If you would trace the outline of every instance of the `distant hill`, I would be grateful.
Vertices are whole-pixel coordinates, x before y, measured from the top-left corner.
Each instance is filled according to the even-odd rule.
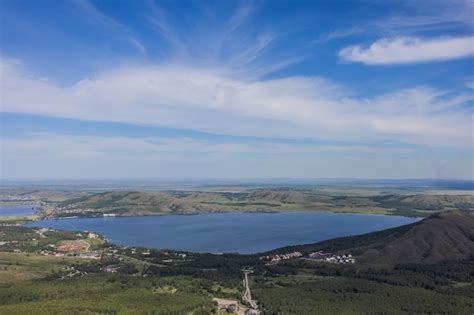
[[[392,265],[404,263],[433,263],[451,260],[457,260],[474,259],[474,215],[461,211],[449,211],[444,213],[436,214],[416,223],[399,227],[357,236],[338,238],[313,244],[294,246],[276,250],[271,252],[284,252],[290,250],[299,250],[306,254],[313,251],[322,250],[333,252],[342,252],[355,254],[359,263],[363,265]]]
[[[118,215],[132,215],[181,214],[239,211],[249,212],[261,211],[266,212],[304,210],[388,214],[393,214],[413,216],[427,216],[435,212],[455,209],[474,210],[474,195],[426,195],[422,194],[412,195],[341,196],[324,193],[320,191],[310,190],[275,189],[254,189],[234,192],[220,191],[216,192],[188,191],[174,191],[162,192],[114,191],[99,193],[78,198],[71,199],[58,203],[54,211],[57,215],[68,212],[82,212],[86,210],[101,213],[114,213]]]
[[[409,203],[422,206],[432,206],[449,207],[451,206],[462,207],[462,205],[471,205],[474,201],[474,195],[449,195],[443,194],[441,195],[416,195],[404,197],[400,201],[404,203]]]

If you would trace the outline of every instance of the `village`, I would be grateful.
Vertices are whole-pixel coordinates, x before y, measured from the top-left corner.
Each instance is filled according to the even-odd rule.
[[[78,208],[72,205],[56,205],[53,207],[40,207],[39,212],[43,216],[47,218],[53,217],[72,218],[79,217],[77,216],[84,217],[98,217],[102,216],[105,217],[111,215],[105,215],[92,208]]]
[[[338,255],[321,251],[317,251],[317,252],[310,253],[306,259],[312,260],[318,262],[322,262],[336,264],[354,264],[355,262],[355,257],[349,253],[350,254],[338,254]]]
[[[320,251],[313,252],[305,256],[299,251],[296,251],[283,254],[275,254],[271,255],[261,256],[259,259],[265,261],[265,265],[274,265],[286,260],[298,258],[312,261],[317,262],[335,264],[353,264],[356,262],[355,257],[351,254],[336,254],[328,252]]]
[[[278,254],[263,256],[260,257],[260,260],[266,261],[266,265],[270,265],[277,264],[281,261],[282,261],[294,258],[298,258],[303,256],[301,252],[297,251],[296,251],[284,254]]]

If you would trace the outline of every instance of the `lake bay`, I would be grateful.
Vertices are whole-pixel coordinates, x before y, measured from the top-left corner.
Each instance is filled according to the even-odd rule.
[[[21,205],[17,206],[0,206],[0,217],[20,217],[29,216],[34,214],[33,206],[30,206]]]

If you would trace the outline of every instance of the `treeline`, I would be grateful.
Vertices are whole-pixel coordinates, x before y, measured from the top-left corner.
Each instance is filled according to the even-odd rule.
[[[302,270],[311,271],[313,275],[327,277],[341,277],[362,279],[399,286],[418,287],[430,290],[436,290],[440,292],[447,292],[453,288],[452,285],[458,282],[463,283],[470,283],[474,282],[474,260],[446,261],[434,264],[399,264],[392,268],[363,268],[352,265],[340,265],[315,263],[308,261],[301,260],[297,262],[289,262],[267,267],[266,274],[271,276],[286,275],[296,275]]]
[[[420,224],[419,222],[380,231],[373,232],[361,235],[336,238],[312,244],[289,246],[273,250],[264,254],[280,254],[295,251],[299,251],[305,254],[321,250],[329,252],[335,252],[347,249],[351,249],[352,254],[358,254],[358,250],[362,249],[366,246],[371,246],[375,244],[382,244],[399,238],[415,225]]]

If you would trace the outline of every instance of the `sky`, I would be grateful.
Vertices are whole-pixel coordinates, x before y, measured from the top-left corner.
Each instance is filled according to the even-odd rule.
[[[393,178],[474,179],[473,113],[474,103],[474,1],[452,0],[394,1],[302,1],[226,1],[22,0],[0,0],[0,103],[1,142],[0,179],[171,178]]]

